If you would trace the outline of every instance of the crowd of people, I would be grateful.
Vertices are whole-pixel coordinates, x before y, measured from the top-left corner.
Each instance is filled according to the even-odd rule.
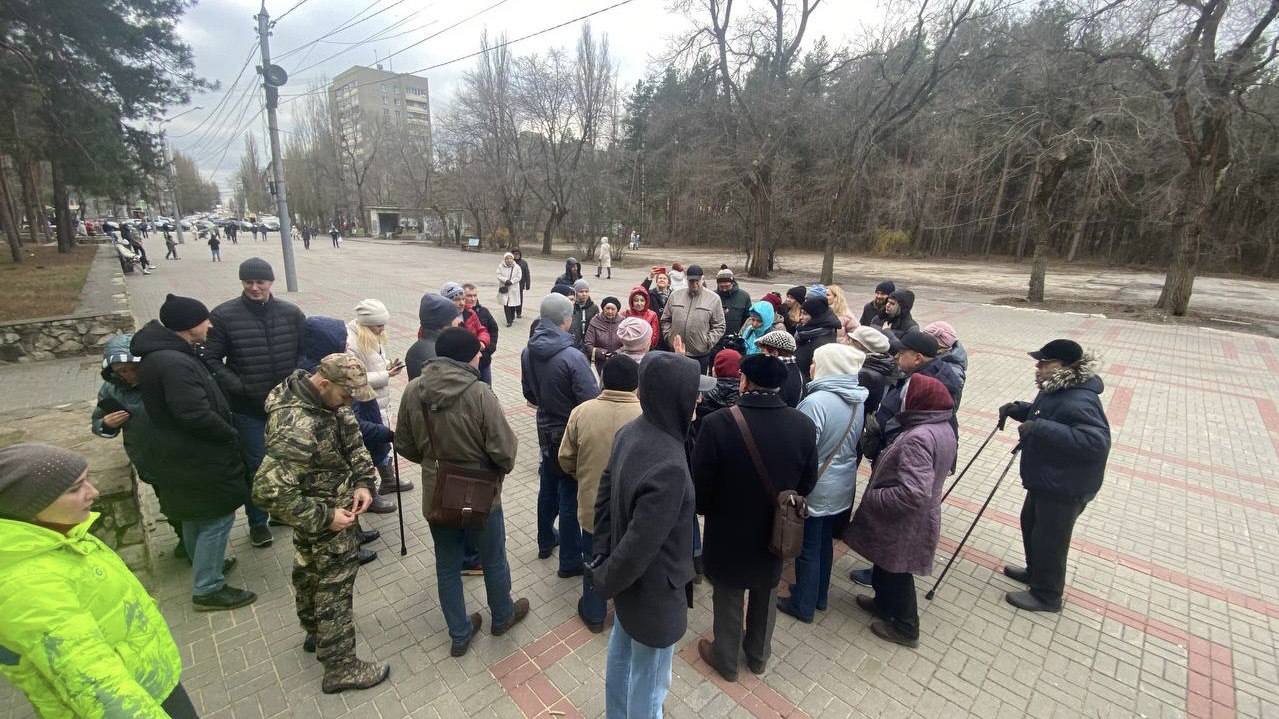
[[[540,296],[519,365],[523,397],[535,409],[539,456],[536,534],[538,559],[557,555],[557,577],[581,581],[576,613],[592,633],[606,630],[610,601],[614,610],[606,667],[607,717],[660,717],[676,645],[686,632],[696,584],[710,583],[714,639],[698,641],[697,652],[725,680],[767,671],[777,613],[808,624],[828,608],[837,539],[870,563],[849,577],[872,590],[854,597],[877,638],[913,648],[922,638],[913,577],[930,574],[939,539],[942,485],[957,466],[958,413],[969,368],[967,351],[952,324],[914,320],[915,293],[884,280],[858,313],[840,286],[813,284],[751,298],[726,265],[716,270],[713,291],[700,265],[654,266],[626,297],[594,299],[580,262],[571,257],[547,294]],[[232,610],[255,602],[255,592],[226,582],[237,562],[225,554],[236,512],[243,506],[253,547],[271,546],[274,526],[292,527],[294,587],[302,648],[322,662],[324,693],[373,687],[388,678],[390,666],[357,657],[352,596],[360,566],[378,557],[364,546],[380,534],[361,526],[362,515],[397,511],[395,497],[415,487],[398,472],[398,456],[420,465],[421,501],[433,542],[437,593],[454,657],[467,654],[486,618],[467,609],[462,576],[483,575],[492,635],[506,634],[532,610],[528,599],[512,595],[501,481],[516,465],[518,441],[490,384],[500,327],[474,283],[450,282],[420,299],[418,336],[402,360],[387,360],[388,308],[375,298],[361,301],[349,318],[310,317],[272,292],[273,268],[255,257],[239,265],[240,295],[211,309],[196,299],[169,294],[155,320],[107,343],[92,431],[107,438],[123,435],[125,450],[178,536],[177,554],[192,564],[192,607],[197,611]],[[180,659],[155,605],[116,556],[89,533],[93,490],[83,458],[51,446],[19,444],[0,453],[0,616],[1,670],[25,691],[43,717],[102,715],[104,706],[127,706],[138,716],[196,716],[179,681]],[[1007,593],[1007,603],[1027,611],[1060,611],[1073,524],[1101,486],[1110,443],[1095,358],[1072,339],[1057,339],[1030,353],[1039,393],[1031,402],[1008,402],[998,413],[1018,423],[1026,565],[1003,570],[1028,589]],[[495,279],[507,329],[520,319],[533,282],[528,262],[514,249],[499,262]],[[402,373],[409,379],[397,407],[391,407],[390,381]],[[778,591],[784,563],[794,559],[794,582]],[[120,602],[149,621],[122,621]],[[34,610],[25,599],[33,590],[47,598]],[[859,492],[858,470],[865,461],[872,471]],[[606,254],[596,275],[612,274]],[[786,517],[803,522],[787,535]]]

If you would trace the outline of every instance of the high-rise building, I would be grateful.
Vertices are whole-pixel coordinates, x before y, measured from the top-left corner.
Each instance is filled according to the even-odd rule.
[[[393,130],[406,132],[410,138],[419,137],[429,142],[431,124],[428,79],[418,76],[391,72],[378,68],[354,66],[335,77],[330,86],[330,104],[336,138],[339,144],[345,149],[359,148],[369,133],[379,129],[385,132]]]

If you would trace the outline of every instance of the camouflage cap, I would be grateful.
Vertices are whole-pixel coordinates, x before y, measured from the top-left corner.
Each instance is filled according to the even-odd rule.
[[[365,366],[357,357],[346,353],[334,353],[323,358],[318,365],[316,372],[319,376],[348,390],[356,401],[368,401],[376,398],[376,393],[369,383]]]

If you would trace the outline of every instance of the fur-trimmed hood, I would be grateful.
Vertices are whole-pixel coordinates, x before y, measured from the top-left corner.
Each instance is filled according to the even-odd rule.
[[[1065,365],[1056,371],[1046,380],[1037,380],[1038,389],[1042,392],[1049,393],[1080,387],[1091,390],[1100,395],[1104,390],[1104,384],[1098,374],[1100,360],[1093,352],[1085,352],[1082,358],[1076,363],[1069,365]]]

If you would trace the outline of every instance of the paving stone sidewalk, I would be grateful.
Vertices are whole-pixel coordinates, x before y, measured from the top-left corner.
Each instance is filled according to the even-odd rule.
[[[917,650],[883,644],[868,631],[869,618],[857,609],[847,570],[866,564],[850,552],[837,561],[829,608],[810,626],[779,616],[769,672],[731,685],[713,678],[695,653],[696,638],[710,632],[710,585],[699,586],[688,632],[679,645],[667,715],[676,719],[735,717],[1279,717],[1279,667],[1274,634],[1279,627],[1279,469],[1279,342],[1246,335],[999,307],[923,294],[914,313],[921,322],[944,319],[955,325],[972,358],[962,408],[960,461],[966,462],[993,426],[1000,403],[1033,396],[1032,365],[1025,352],[1056,336],[1070,336],[1101,352],[1114,448],[1105,486],[1076,527],[1066,610],[1058,616],[1019,613],[1004,603],[1002,593],[1018,587],[998,573],[1000,565],[1022,561],[1017,518],[1024,492],[1011,477],[1000,489],[935,601],[923,601],[932,579],[919,579],[923,637]],[[503,489],[514,593],[533,602],[530,619],[502,638],[482,635],[465,658],[452,659],[435,591],[433,558],[419,491],[405,495],[408,556],[400,557],[395,515],[373,517],[368,526],[382,530],[378,560],[361,570],[355,600],[360,652],[392,663],[391,681],[373,690],[327,697],[319,692],[321,667],[301,646],[289,581],[291,554],[288,529],[276,528],[273,548],[251,549],[242,519],[233,533],[231,550],[241,561],[231,580],[262,595],[256,605],[229,613],[197,614],[189,606],[189,569],[174,560],[160,562],[157,596],[183,652],[184,682],[205,717],[433,718],[602,717],[606,635],[591,635],[574,616],[581,583],[556,578],[554,561],[535,559],[536,445],[533,414],[520,395],[518,361],[537,302],[563,264],[530,257],[534,286],[523,321],[501,332],[493,385],[521,442],[517,466]],[[339,251],[319,242],[297,255],[302,292],[282,295],[311,314],[348,318],[363,297],[381,298],[391,310],[391,355],[401,357],[415,336],[418,298],[451,279],[480,283],[484,302],[495,305],[498,256],[383,242],[347,241]],[[212,305],[238,294],[237,263],[256,254],[272,261],[284,287],[278,247],[248,240],[222,246],[223,264],[209,263],[204,247],[190,246],[150,276],[129,277],[129,291],[140,322],[155,316],[167,292],[193,295]],[[998,434],[944,506],[938,570],[975,515],[1009,456],[1016,433]],[[0,369],[31,403],[72,394],[70,363]],[[613,280],[593,281],[596,301],[607,295],[623,297],[641,278],[615,268]],[[24,700],[7,684],[0,687],[0,716],[30,716]],[[484,609],[483,581],[466,578],[468,604]],[[747,281],[743,286],[756,298],[771,286]],[[869,294],[872,287],[848,286],[854,298]],[[393,403],[404,386],[402,379],[393,385]]]

